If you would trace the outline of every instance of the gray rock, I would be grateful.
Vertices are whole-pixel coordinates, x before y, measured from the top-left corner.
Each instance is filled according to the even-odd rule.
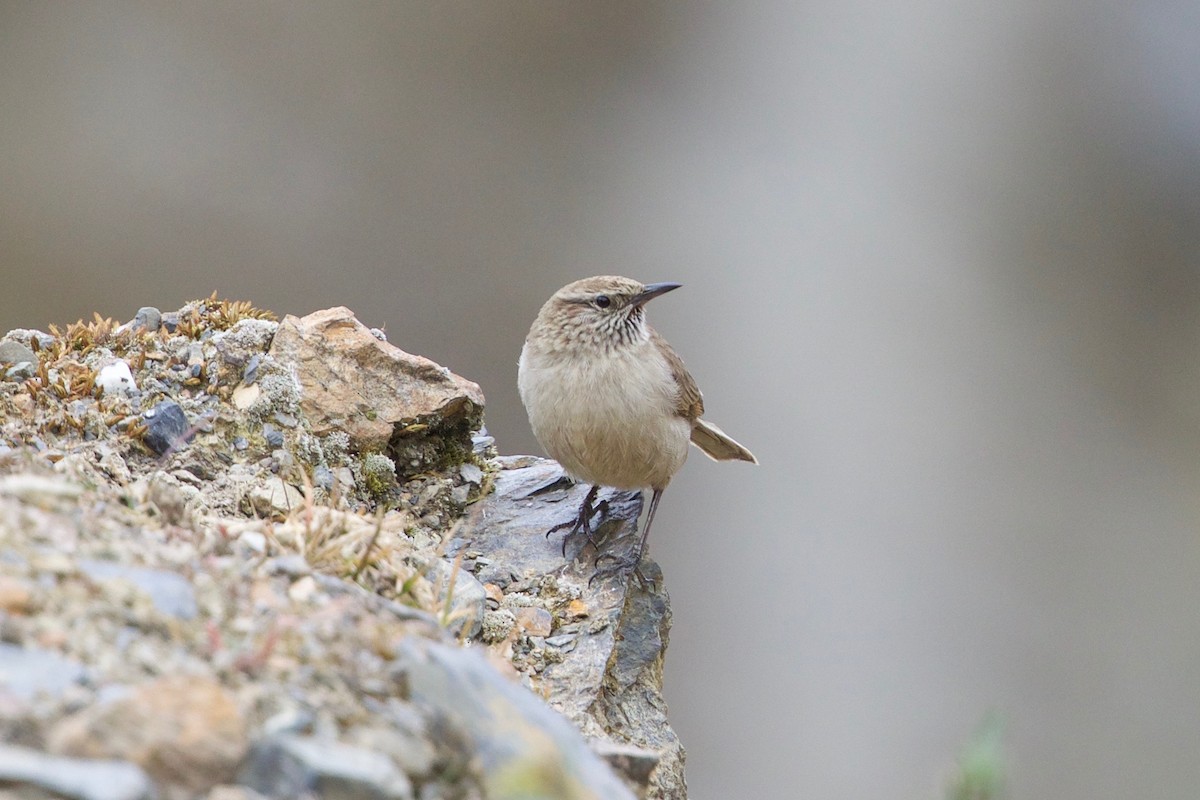
[[[299,420],[293,415],[281,411],[275,413],[273,418],[281,427],[288,428],[294,428],[298,426]]]
[[[267,570],[269,574],[281,574],[293,578],[303,577],[312,573],[312,568],[304,556],[297,553],[291,553],[269,559],[266,565]]]
[[[411,638],[401,642],[401,658],[413,700],[433,713],[445,737],[469,744],[485,797],[534,797],[585,796],[611,800],[632,800],[635,796],[589,746],[575,727],[531,692],[501,676],[479,652]],[[564,793],[562,787],[586,787],[586,794]]]
[[[148,428],[143,441],[155,453],[161,455],[172,449],[177,449],[191,438],[187,435],[190,429],[189,420],[179,404],[170,400],[163,400],[144,415],[144,423]]]
[[[614,638],[613,652],[606,663],[605,685],[610,690],[600,693],[592,712],[606,721],[606,732],[615,740],[655,751],[660,755],[658,765],[649,776],[650,784],[664,797],[687,797],[683,771],[685,753],[668,720],[666,704],[661,696],[662,678],[662,657],[668,645],[671,616],[668,597],[661,590],[663,579],[658,564],[644,560],[641,569],[649,585],[632,580]]]
[[[444,603],[449,592],[453,592],[450,604],[450,615],[445,624],[451,632],[471,638],[476,637],[480,632],[486,607],[487,594],[481,582],[464,568],[460,568],[455,575],[452,585],[453,564],[443,560],[438,560],[430,571],[429,577],[439,588],[440,603]]]
[[[81,559],[78,563],[79,569],[93,580],[127,580],[149,597],[159,612],[185,620],[193,619],[197,614],[197,604],[192,584],[182,576],[170,571],[124,565],[118,562]]]
[[[161,313],[157,308],[147,306],[139,309],[132,321],[133,328],[139,328],[149,332],[154,332],[158,330],[162,321],[162,317]]]
[[[216,333],[211,340],[222,362],[229,366],[242,371],[243,383],[249,386],[257,380],[264,358],[265,351],[269,345],[277,327],[277,323],[260,319],[242,319],[227,330]]]
[[[72,800],[152,800],[157,796],[154,787],[145,773],[135,765],[124,761],[79,759],[50,756],[34,750],[0,744],[0,786],[15,786],[18,797],[22,796],[21,787],[35,787]]]
[[[281,733],[261,741],[252,746],[237,781],[273,798],[295,798],[307,793],[340,800],[411,800],[414,796],[410,781],[387,757],[379,753],[333,741]]]
[[[658,565],[645,558],[640,569],[649,582],[646,586],[635,579],[611,577],[589,584],[593,570],[591,549],[571,544],[564,559],[560,535],[546,539],[546,530],[573,517],[588,487],[569,483],[556,463],[529,457],[499,458],[494,492],[475,503],[449,552],[464,548],[484,554],[477,577],[484,582],[506,585],[508,576],[546,576],[565,588],[574,587],[587,610],[589,623],[568,640],[558,635],[543,641],[562,657],[541,671],[539,686],[549,702],[591,738],[617,745],[632,745],[658,754],[646,784],[636,783],[640,792],[666,798],[684,798],[683,748],[669,725],[662,693],[662,663],[669,636],[670,612]],[[642,499],[636,494],[604,491],[600,498],[609,502],[608,514],[597,530],[602,550],[621,557],[634,543]],[[631,780],[642,772],[640,766],[627,772]]]
[[[283,432],[277,427],[269,423],[265,423],[262,427],[262,433],[264,438],[269,445],[274,448],[282,447],[284,440]]]
[[[179,311],[167,312],[161,314],[161,326],[165,328],[169,333],[175,333],[181,319]]]
[[[27,329],[18,328],[9,331],[4,337],[4,339],[14,341],[28,346],[32,348],[34,339],[36,340],[40,349],[45,349],[51,347],[55,341],[55,337],[48,333],[34,329]]]
[[[507,579],[506,573],[552,574],[570,570],[585,583],[591,572],[590,565],[566,561],[563,557],[561,533],[546,539],[545,533],[557,524],[570,520],[577,512],[588,487],[570,484],[556,462],[525,457],[497,459],[503,468],[496,475],[495,492],[473,506],[465,529],[458,538],[486,555],[492,561],[480,570],[477,577],[484,583]],[[631,494],[606,490],[599,497],[609,503],[609,514],[596,534],[606,538],[606,551],[619,556],[633,545],[635,532],[631,522],[637,519],[641,509],[641,499]],[[613,579],[596,588],[617,588]],[[569,547],[567,556],[575,555]]]
[[[481,428],[480,432],[472,436],[472,442],[473,452],[482,455],[486,455],[494,448],[495,442],[495,438],[489,435]]]
[[[319,466],[314,469],[312,479],[315,486],[329,492],[333,488],[335,481],[334,473],[327,466]]]
[[[263,515],[287,516],[293,509],[302,508],[304,501],[303,494],[295,487],[278,477],[272,477],[257,485],[247,493],[245,501],[256,514]]]
[[[660,761],[659,754],[652,750],[631,745],[618,744],[603,740],[598,740],[592,744],[595,751],[632,785],[639,786],[647,786]]]
[[[36,362],[32,361],[21,361],[10,366],[4,373],[6,379],[12,381],[23,381],[31,378],[36,375],[37,369]]]
[[[8,643],[0,642],[0,689],[24,699],[31,699],[40,693],[56,695],[87,677],[83,666],[52,652],[35,648],[27,648]]]
[[[473,463],[468,462],[460,465],[459,472],[462,479],[468,483],[477,485],[481,484],[483,477],[483,471],[479,466]]]
[[[9,364],[15,364],[25,362],[36,363],[37,359],[36,355],[28,345],[14,340],[6,340],[0,343],[0,363]]]
[[[248,360],[243,371],[242,383],[247,386],[251,385],[257,381],[259,368],[262,362],[262,356],[256,353],[252,356]]]

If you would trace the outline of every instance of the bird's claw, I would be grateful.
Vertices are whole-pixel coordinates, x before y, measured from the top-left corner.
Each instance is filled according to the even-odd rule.
[[[562,541],[562,554],[565,559],[569,541],[582,533],[586,541],[585,547],[590,544],[594,549],[599,549],[598,543],[592,532],[607,520],[610,510],[609,501],[605,499],[592,504],[597,490],[593,490],[589,493],[575,518],[551,527],[545,534],[547,538],[559,531],[567,530]]]
[[[650,583],[640,569],[641,559],[641,553],[636,551],[623,556],[619,556],[609,553],[599,554],[594,563],[595,569],[587,584],[591,589],[597,580],[604,580],[611,577],[624,577],[632,572],[643,587]],[[605,566],[601,566],[601,562],[613,562]]]

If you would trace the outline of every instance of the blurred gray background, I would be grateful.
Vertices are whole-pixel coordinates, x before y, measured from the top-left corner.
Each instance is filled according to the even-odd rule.
[[[608,272],[687,285],[650,306],[652,320],[689,362],[714,420],[758,453],[762,467],[711,464],[697,454],[664,497],[653,543],[676,609],[666,686],[695,798],[939,798],[956,753],[989,708],[1004,714],[1013,798],[1193,798],[1200,781],[1200,43],[1196,3],[814,0],[794,3],[0,3],[0,329],[71,322],[94,311],[128,320],[142,304],[168,309],[211,292],[292,314],[344,303],[399,344],[480,382],[488,398],[488,423],[504,452],[537,452],[515,390],[515,363],[528,324],[551,291],[577,277]]]

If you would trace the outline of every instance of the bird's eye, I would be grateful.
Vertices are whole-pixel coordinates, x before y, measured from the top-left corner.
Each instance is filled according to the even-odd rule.
[[[611,299],[607,295],[599,294],[594,300],[595,305],[599,308],[608,308],[611,304]]]

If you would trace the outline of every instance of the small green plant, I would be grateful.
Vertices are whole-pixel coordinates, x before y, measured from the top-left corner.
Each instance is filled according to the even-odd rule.
[[[998,713],[993,711],[987,714],[958,756],[956,772],[947,790],[946,800],[997,800],[1005,796],[1004,778],[1005,768],[1002,746],[1003,721]]]

